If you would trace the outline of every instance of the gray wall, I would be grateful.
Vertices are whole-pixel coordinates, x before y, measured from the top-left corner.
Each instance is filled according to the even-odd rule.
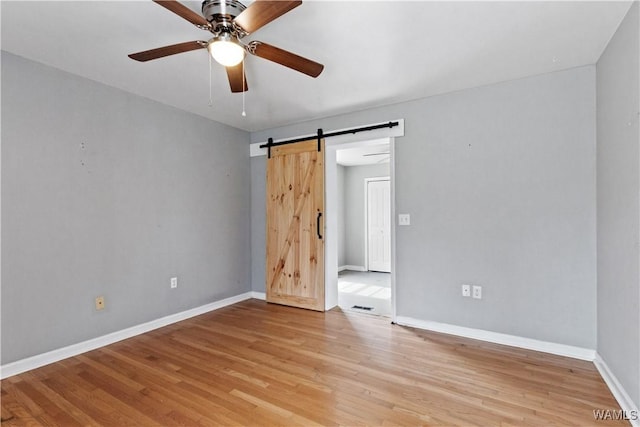
[[[597,64],[597,243],[598,301],[597,348],[598,352],[635,402],[636,407],[640,407],[640,251],[638,245],[640,234],[640,182],[639,79],[640,44],[639,5],[635,2]]]
[[[58,348],[248,291],[250,254],[250,167],[248,133],[2,52],[2,313],[2,364]],[[106,309],[98,313],[94,308],[94,297],[105,295]],[[169,278],[177,275],[179,288],[170,290]]]
[[[265,292],[266,272],[265,268],[266,250],[266,225],[265,221],[266,215],[266,162],[264,157],[253,157],[251,160],[251,287],[252,291],[261,292]]]
[[[252,142],[264,142],[268,137],[281,138],[312,133],[318,128],[331,130],[401,118],[405,118],[405,136],[396,140],[396,211],[412,214],[412,226],[397,228],[397,315],[459,325],[589,348],[596,346],[595,137],[595,65],[578,68],[299,124],[252,133]],[[483,299],[479,301],[459,296],[461,283],[483,284]],[[264,218],[258,215],[252,226],[254,233],[264,229]],[[252,262],[264,268],[264,253],[252,256]],[[252,174],[264,173],[257,163],[266,159],[261,157],[252,164]],[[252,209],[265,211],[260,201],[252,204]]]
[[[365,232],[364,227],[366,219],[365,204],[364,206],[365,194],[364,182],[365,178],[389,176],[390,171],[389,163],[383,164],[346,167],[345,184],[345,262],[339,266],[348,265],[361,267],[365,267]]]

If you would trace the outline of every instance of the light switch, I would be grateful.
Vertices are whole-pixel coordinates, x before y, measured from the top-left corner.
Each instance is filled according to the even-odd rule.
[[[398,224],[401,225],[410,225],[410,214],[399,214],[398,217]]]

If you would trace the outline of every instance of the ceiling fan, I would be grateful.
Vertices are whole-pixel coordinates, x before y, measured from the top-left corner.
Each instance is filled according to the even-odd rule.
[[[236,0],[203,0],[201,16],[175,0],[152,0],[198,27],[212,33],[213,37],[207,41],[198,40],[171,45],[127,55],[132,59],[143,62],[198,49],[206,49],[217,62],[226,67],[227,74],[232,92],[242,92],[248,90],[243,67],[243,61],[246,53],[272,61],[315,78],[323,71],[323,65],[266,43],[258,41],[252,41],[247,44],[242,43],[241,39],[288,12],[303,2],[299,0],[255,0],[248,8]]]

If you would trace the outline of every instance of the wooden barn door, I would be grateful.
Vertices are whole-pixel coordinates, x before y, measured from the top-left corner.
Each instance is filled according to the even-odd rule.
[[[318,150],[318,140],[311,140],[271,148],[271,156],[267,161],[267,182],[266,205],[267,221],[266,300],[270,302],[320,311],[325,311],[324,290],[324,168],[323,162],[324,141],[321,141],[321,151]]]

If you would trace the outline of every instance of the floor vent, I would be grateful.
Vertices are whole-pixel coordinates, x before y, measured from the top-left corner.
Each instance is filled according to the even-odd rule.
[[[370,311],[374,310],[373,309],[373,307],[369,307],[363,306],[355,305],[351,308],[356,309]]]

